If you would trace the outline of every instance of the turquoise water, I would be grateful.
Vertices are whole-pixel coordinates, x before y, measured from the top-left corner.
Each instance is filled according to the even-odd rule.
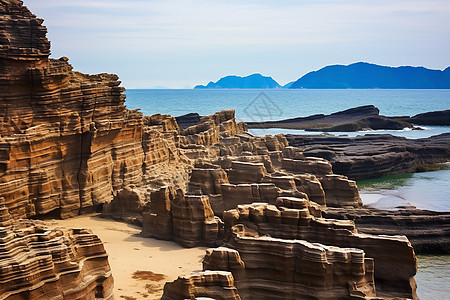
[[[405,174],[391,175],[374,179],[362,180],[357,182],[363,203],[381,209],[396,209],[397,206],[414,206],[420,209],[439,211],[450,211],[450,170],[447,164],[443,170],[410,174]]]
[[[157,113],[168,114],[176,116],[194,112],[204,115],[212,114],[223,109],[235,109],[237,119],[241,121],[257,121],[276,120],[316,114],[327,114],[362,105],[373,105],[379,108],[382,115],[395,116],[413,115],[430,111],[450,109],[450,90],[295,90],[274,89],[270,90],[127,90],[126,106],[130,109],[141,109],[145,116]],[[450,211],[450,170],[398,175],[359,183],[363,200],[376,206],[377,201],[381,208],[409,204],[419,208],[443,211]],[[418,256],[419,269],[416,279],[418,286],[418,294],[421,299],[449,299],[450,287],[448,281],[450,277],[450,256]],[[421,138],[450,131],[450,127],[424,126],[426,130],[420,131],[403,130],[399,131],[371,131],[370,133],[386,133],[413,138]],[[258,135],[285,133],[306,134],[302,131],[281,129],[251,130]],[[353,136],[368,132],[358,132],[354,133],[333,133]]]

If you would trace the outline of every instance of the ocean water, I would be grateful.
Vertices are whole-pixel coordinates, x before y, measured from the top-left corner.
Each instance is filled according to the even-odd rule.
[[[130,89],[125,92],[127,96],[126,104],[128,108],[135,109],[140,108],[145,115],[159,113],[177,116],[193,112],[203,115],[213,114],[217,111],[225,109],[235,109],[237,118],[243,121],[250,121],[254,119],[271,120],[276,120],[295,117],[308,116],[314,114],[328,114],[342,110],[364,105],[374,105],[380,109],[380,113],[387,116],[396,116],[413,115],[430,111],[450,109],[450,90],[446,89],[436,90],[422,90],[346,89],[341,90],[311,89],[268,89],[264,90],[252,89],[242,89],[156,90]]]
[[[380,114],[388,116],[410,116],[429,111],[450,109],[450,90],[311,90],[307,89],[297,90],[274,89],[270,90],[127,90],[126,106],[130,109],[141,109],[145,116],[158,113],[176,116],[194,112],[204,115],[212,114],[223,109],[236,109],[236,118],[240,121],[264,121],[306,116],[317,114],[327,114],[363,105],[374,105],[380,109]],[[450,211],[450,169],[430,172],[396,175],[366,181],[358,182],[363,200],[367,204],[384,208],[393,208],[400,205],[411,205],[424,209],[443,211]],[[418,294],[421,299],[450,299],[450,256],[419,256],[416,280],[418,284]],[[367,134],[382,134],[386,133],[411,138],[422,138],[450,131],[450,127],[434,126],[422,126],[424,130],[377,131],[333,134],[353,136]],[[275,134],[279,133],[312,134],[301,130],[289,130],[276,129],[250,130],[255,135]]]
[[[247,89],[159,90],[130,89],[126,91],[127,98],[126,104],[129,109],[140,109],[144,115],[150,115],[158,113],[178,116],[189,113],[196,112],[202,115],[208,115],[224,109],[235,109],[237,121],[260,121],[277,120],[296,117],[303,117],[315,114],[328,114],[363,105],[374,105],[380,109],[380,114],[388,116],[411,116],[425,112],[439,110],[450,109],[450,90],[408,90],[360,89],[328,90],[300,89],[296,90],[282,89],[268,89],[264,90],[252,89]],[[354,136],[368,133],[379,134],[385,133],[412,138],[422,138],[450,131],[450,127],[442,126],[419,126],[425,130],[381,130],[366,132],[335,132],[331,134]],[[283,133],[302,134],[312,134],[303,130],[275,129],[250,129],[251,134],[259,135]]]
[[[357,182],[363,203],[381,209],[395,209],[399,206],[414,206],[420,209],[439,211],[450,211],[450,164],[442,165],[442,170],[427,172],[391,175],[373,179],[362,180]]]
[[[415,278],[418,285],[417,293],[420,299],[425,300],[437,300],[450,299],[450,288],[449,284],[450,272],[450,255],[418,255],[418,272]]]

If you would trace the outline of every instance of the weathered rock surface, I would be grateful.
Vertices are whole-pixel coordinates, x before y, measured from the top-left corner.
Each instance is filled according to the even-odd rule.
[[[102,243],[97,236],[87,229],[78,229],[56,228],[41,221],[25,220],[13,220],[5,207],[3,197],[0,201],[0,299],[113,299],[113,279],[108,261],[108,256],[105,251]]]
[[[235,286],[234,285],[234,280],[231,272],[219,271],[205,271],[201,272],[195,272],[188,276],[181,276],[173,282],[166,284],[164,288],[164,294],[161,299],[166,300],[193,299],[206,299],[229,300],[239,300],[241,299]]]
[[[392,296],[412,298],[416,298],[414,276],[417,270],[414,251],[406,236],[380,236],[358,233],[353,222],[349,221],[320,218],[311,214],[308,200],[297,201],[298,208],[278,207],[266,204],[239,205],[237,209],[228,211],[224,214],[225,228],[231,232],[226,236],[227,244],[238,251],[242,256],[241,252],[255,255],[259,253],[270,253],[273,247],[278,247],[284,241],[290,244],[289,240],[298,240],[345,248],[349,247],[359,249],[365,256],[374,260],[374,273],[376,292],[378,296]],[[254,244],[262,243],[266,240],[265,235],[278,240],[258,250],[253,248]],[[278,278],[273,273],[269,278]],[[249,237],[253,237],[252,242],[248,242]],[[282,270],[287,266],[277,266]],[[241,258],[247,266],[245,257]],[[340,253],[347,252],[344,250],[339,250]],[[273,259],[265,259],[270,263]],[[322,283],[327,280],[317,280]],[[240,280],[235,276],[236,282]],[[275,252],[280,253],[281,249]]]
[[[179,149],[182,155],[189,158],[193,163],[189,164],[191,173],[185,189],[181,188],[173,188],[169,185],[151,193],[150,197],[141,197],[145,203],[135,197],[129,200],[130,208],[122,213],[122,195],[126,192],[120,192],[113,202],[104,207],[109,208],[113,205],[117,215],[122,216],[134,213],[142,208],[143,219],[142,223],[144,236],[175,240],[185,246],[221,244],[223,236],[221,217],[224,211],[233,209],[240,204],[250,204],[256,202],[276,203],[278,196],[308,198],[310,192],[312,199],[319,201],[317,205],[327,205],[327,196],[330,200],[329,205],[337,207],[358,207],[362,205],[356,183],[342,176],[333,175],[331,163],[323,159],[305,157],[299,149],[287,147],[287,142],[283,135],[260,137],[254,137],[243,131],[243,126],[234,121],[234,111],[223,111],[210,116],[201,117],[198,123],[181,131]],[[112,215],[104,209],[105,216]]]
[[[249,122],[248,124],[249,128],[276,128],[299,129],[303,129],[309,131],[341,132],[356,131],[371,129],[376,130],[383,129],[400,130],[407,127],[412,128],[413,126],[402,118],[392,118],[379,115],[379,109],[371,105],[367,105],[346,110],[327,115],[319,114],[306,117],[301,117],[277,121],[257,122]]]
[[[161,239],[173,240],[187,247],[192,247],[198,245],[215,245],[220,239],[223,232],[223,225],[220,219],[214,216],[209,200],[208,196],[204,195],[200,195],[184,194],[181,189],[177,190],[167,187],[163,187],[159,190],[151,193],[151,202],[148,203],[149,208],[143,211],[143,227],[142,236],[155,237]]]
[[[327,208],[323,210],[323,216],[327,218],[351,220],[355,222],[356,227],[360,233],[377,234],[400,235],[406,235],[414,248],[415,252],[419,254],[450,254],[450,213],[446,212],[437,212],[415,209],[400,210],[396,211],[386,210],[380,210],[372,208],[345,209],[335,208]]]
[[[415,124],[422,125],[433,125],[450,126],[450,110],[444,110],[442,111],[436,111],[419,114],[414,116],[410,118],[410,122]]]
[[[204,270],[216,270],[231,271],[235,279],[236,286],[242,299],[360,299],[376,296],[374,280],[373,259],[367,258],[361,249],[331,247],[319,244],[314,244],[300,240],[287,240],[268,237],[261,237],[256,234],[246,233],[244,229],[235,227],[234,250],[222,247],[208,250],[203,262]]]
[[[291,146],[299,147],[303,149],[303,155],[313,157],[317,157],[327,159],[333,166],[333,172],[337,174],[342,174],[350,178],[355,180],[378,177],[391,174],[402,173],[409,173],[424,170],[429,166],[436,164],[450,161],[450,134],[446,133],[428,138],[415,140],[389,135],[369,135],[353,137],[335,137],[313,136],[285,135]]]
[[[145,183],[156,188],[166,184],[184,186],[187,180],[189,162],[180,153],[177,133],[179,129],[173,117],[159,115],[143,118],[140,112],[127,110],[124,105],[125,96],[117,76],[109,74],[87,75],[73,71],[66,58],[56,60],[48,58],[50,45],[46,37],[46,29],[42,24],[42,20],[35,17],[19,0],[1,1],[0,36],[2,42],[0,48],[0,112],[2,116],[0,123],[0,192],[12,216],[18,218],[52,214],[63,218],[95,210],[100,210],[102,205],[112,201],[119,191],[130,185],[141,186]]]

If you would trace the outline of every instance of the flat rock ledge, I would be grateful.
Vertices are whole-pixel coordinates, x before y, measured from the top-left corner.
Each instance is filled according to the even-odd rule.
[[[289,145],[301,148],[304,156],[311,157],[315,157],[327,159],[333,165],[333,172],[347,176],[354,180],[358,180],[379,177],[392,174],[407,173],[411,173],[419,171],[424,171],[436,168],[438,164],[445,163],[450,161],[450,133],[443,134],[422,139],[409,139],[388,135],[373,135],[367,134],[363,136],[351,137],[335,137],[315,135],[286,135]]]

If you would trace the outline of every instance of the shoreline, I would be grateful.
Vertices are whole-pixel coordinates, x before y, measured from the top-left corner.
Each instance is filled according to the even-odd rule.
[[[202,270],[201,262],[205,253],[206,247],[185,248],[172,241],[159,240],[140,236],[141,227],[100,217],[100,214],[89,214],[63,220],[44,220],[53,225],[71,228],[88,228],[101,239],[108,255],[114,281],[114,291],[115,299],[123,299],[127,300],[140,299],[157,300],[162,296],[164,284],[175,280],[182,275],[188,275],[193,271]],[[138,271],[143,271],[155,276],[147,276],[147,280],[142,276],[144,280],[132,275]],[[163,280],[155,280],[149,279],[161,274],[165,276]]]
[[[64,220],[45,220],[53,225],[78,228],[82,227],[90,229],[101,239],[109,256],[109,261],[113,274],[115,299],[135,300],[140,299],[156,300],[161,297],[165,283],[170,282],[183,275],[187,275],[194,271],[201,270],[201,261],[205,253],[206,247],[185,248],[173,242],[141,237],[139,234],[142,228],[122,222],[103,218],[96,214],[90,214]],[[439,295],[445,295],[446,281],[445,276],[440,276],[436,279],[435,273],[443,271],[449,273],[445,266],[450,260],[450,255],[419,254],[418,259],[418,272],[416,276],[418,287],[418,297],[425,299],[439,299]],[[137,271],[150,271],[157,274],[163,274],[167,277],[162,280],[157,281],[133,279],[133,273]]]

